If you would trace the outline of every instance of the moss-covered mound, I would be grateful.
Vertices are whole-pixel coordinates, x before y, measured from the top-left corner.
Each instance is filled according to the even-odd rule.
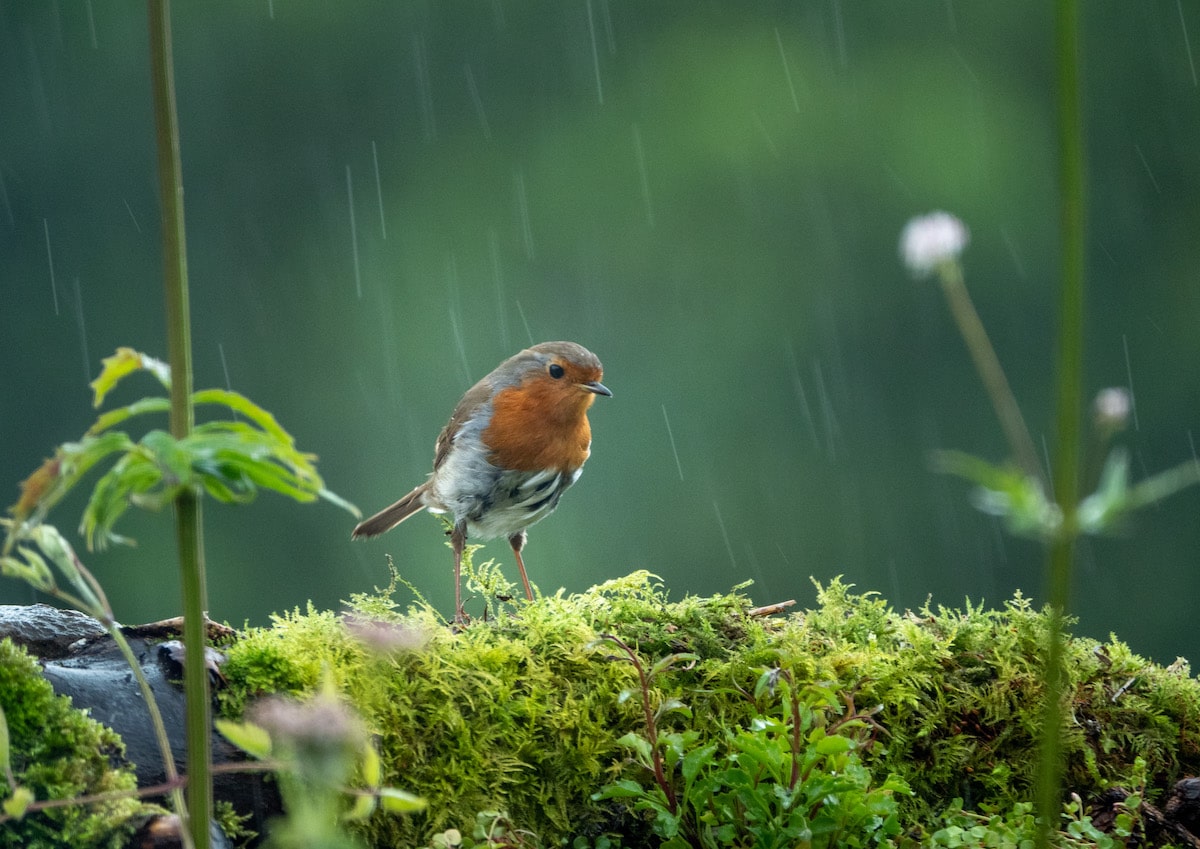
[[[135,790],[136,782],[131,766],[117,766],[125,748],[116,733],[72,707],[69,699],[55,695],[34,659],[6,638],[0,641],[0,704],[6,717],[11,745],[11,765],[16,783],[39,801]],[[134,830],[134,817],[144,810],[140,801],[132,796],[107,801],[30,810],[21,818],[0,824],[0,848],[49,849],[56,846],[77,849],[115,849],[122,846]],[[0,777],[0,799],[10,798],[13,789]]]
[[[424,846],[451,827],[469,836],[481,812],[503,811],[506,829],[528,846],[679,845],[751,846],[767,832],[780,842],[756,845],[910,843],[981,846],[993,838],[1016,841],[1028,836],[1040,684],[1039,653],[1048,620],[1019,596],[999,611],[931,609],[900,613],[872,595],[855,595],[839,580],[819,589],[815,610],[773,617],[756,616],[745,593],[672,601],[652,575],[636,573],[581,594],[546,598],[455,632],[423,604],[398,613],[387,594],[354,598],[351,618],[314,610],[278,617],[272,627],[251,630],[229,649],[223,707],[234,716],[261,693],[310,693],[325,674],[350,699],[380,739],[387,782],[426,797],[427,812],[406,817],[375,814],[362,831],[373,847]],[[1065,734],[1068,791],[1088,801],[1113,784],[1139,790],[1153,803],[1180,777],[1200,773],[1200,686],[1182,662],[1167,669],[1145,662],[1116,640],[1070,639],[1067,650],[1071,702]],[[385,623],[382,640],[363,639],[362,622]],[[1099,839],[1077,821],[1062,841]],[[637,665],[615,643],[598,637],[613,634],[636,652]],[[647,728],[643,693],[648,692],[655,734]],[[659,751],[664,781],[653,776],[653,750]],[[826,788],[805,802],[804,790]],[[770,798],[760,810],[747,803]]]

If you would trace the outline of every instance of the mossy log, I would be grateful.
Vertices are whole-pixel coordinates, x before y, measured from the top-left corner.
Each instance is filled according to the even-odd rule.
[[[430,804],[424,813],[400,816],[378,812],[353,827],[364,844],[377,847],[427,846],[453,829],[469,835],[480,814],[496,811],[527,846],[655,846],[664,843],[645,813],[621,798],[593,799],[593,793],[622,779],[650,787],[655,782],[621,738],[646,732],[638,670],[599,635],[612,634],[634,650],[646,670],[667,655],[687,653],[689,661],[666,665],[649,679],[649,700],[686,707],[661,714],[661,732],[685,734],[695,747],[727,747],[737,732],[778,713],[777,695],[755,690],[765,671],[777,669],[796,684],[838,694],[819,720],[834,726],[840,714],[870,717],[872,729],[859,737],[857,755],[879,784],[896,775],[912,792],[895,794],[903,832],[881,843],[938,845],[953,823],[974,822],[1019,835],[1032,821],[1027,808],[1032,793],[1047,617],[1019,595],[999,609],[927,607],[898,612],[874,594],[856,594],[838,579],[818,588],[813,609],[761,616],[742,586],[725,595],[672,601],[657,578],[641,571],[576,595],[556,594],[529,604],[491,602],[488,617],[454,629],[423,602],[400,611],[391,590],[355,596],[343,612],[295,611],[230,639],[217,696],[221,714],[237,719],[258,698],[282,693],[304,700],[326,680],[361,717],[379,744],[385,783],[419,794]],[[1153,813],[1181,793],[1176,782],[1200,774],[1200,686],[1183,660],[1165,667],[1141,659],[1115,638],[1067,640],[1070,709],[1064,735],[1067,762],[1064,800],[1101,801],[1117,787],[1137,794]],[[1150,814],[1134,824],[1143,843],[1180,843],[1178,821],[1159,828]],[[1059,834],[1064,845],[1097,845],[1097,833],[1077,829]],[[33,753],[22,733],[10,715],[15,751]],[[31,666],[9,650],[9,669]],[[35,768],[38,754],[27,754],[18,771]]]

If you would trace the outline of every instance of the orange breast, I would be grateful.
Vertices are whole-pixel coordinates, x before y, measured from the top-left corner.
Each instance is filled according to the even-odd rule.
[[[571,472],[583,465],[590,453],[590,428],[586,412],[596,396],[569,383],[536,378],[518,386],[504,389],[493,398],[493,413],[489,425],[482,433],[483,440],[490,450],[489,461],[500,468],[525,471],[549,469]]]

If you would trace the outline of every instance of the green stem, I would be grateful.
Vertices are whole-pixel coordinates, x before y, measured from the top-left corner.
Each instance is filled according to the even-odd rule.
[[[104,624],[136,678],[149,713],[157,744],[163,760],[166,782],[171,788],[169,794],[172,800],[172,806],[178,811],[186,810],[183,794],[165,726],[153,692],[133,651],[116,623],[109,618]]]
[[[164,273],[169,361],[172,375],[170,391],[170,430],[176,440],[189,436],[193,423],[190,325],[181,161],[174,85],[169,0],[147,0],[164,256]],[[184,615],[186,719],[189,817],[185,831],[195,849],[206,849],[210,845],[209,824],[212,815],[211,752],[208,681],[204,657],[206,601],[199,495],[187,490],[176,499],[175,510]]]
[[[981,379],[989,395],[1015,460],[1026,475],[1040,481],[1044,480],[1034,444],[1002,367],[991,344],[985,328],[974,307],[964,282],[961,267],[957,262],[943,264],[938,276],[953,316],[960,329]]]
[[[1062,250],[1063,258],[1057,374],[1057,404],[1056,463],[1053,476],[1055,497],[1063,512],[1063,529],[1053,542],[1048,556],[1050,617],[1045,674],[1046,688],[1042,719],[1042,735],[1037,792],[1039,819],[1038,846],[1048,846],[1051,829],[1056,827],[1061,809],[1063,764],[1062,741],[1064,691],[1066,676],[1063,667],[1062,623],[1069,606],[1073,551],[1077,529],[1076,514],[1079,498],[1079,473],[1083,392],[1083,330],[1085,219],[1083,125],[1080,91],[1079,58],[1080,53],[1078,0],[1057,0],[1056,19]]]

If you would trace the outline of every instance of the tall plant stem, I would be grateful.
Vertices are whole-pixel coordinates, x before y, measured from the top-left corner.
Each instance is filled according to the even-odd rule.
[[[190,322],[179,130],[175,99],[169,0],[147,0],[164,258],[164,276],[171,386],[170,430],[177,440],[190,434],[193,424]],[[188,784],[187,788],[188,812],[186,832],[195,849],[207,849],[212,808],[210,717],[207,671],[204,658],[206,599],[200,506],[197,492],[185,491],[176,499],[175,513],[184,613],[186,719]]]
[[[1079,0],[1058,0],[1056,12],[1062,260],[1062,282],[1058,339],[1056,463],[1053,473],[1055,497],[1063,512],[1063,528],[1051,544],[1048,557],[1050,618],[1047,639],[1042,735],[1037,798],[1040,817],[1038,846],[1049,846],[1050,830],[1057,825],[1062,802],[1062,741],[1064,685],[1062,626],[1069,604],[1074,541],[1076,537],[1081,433],[1085,231],[1085,172],[1079,62]]]

